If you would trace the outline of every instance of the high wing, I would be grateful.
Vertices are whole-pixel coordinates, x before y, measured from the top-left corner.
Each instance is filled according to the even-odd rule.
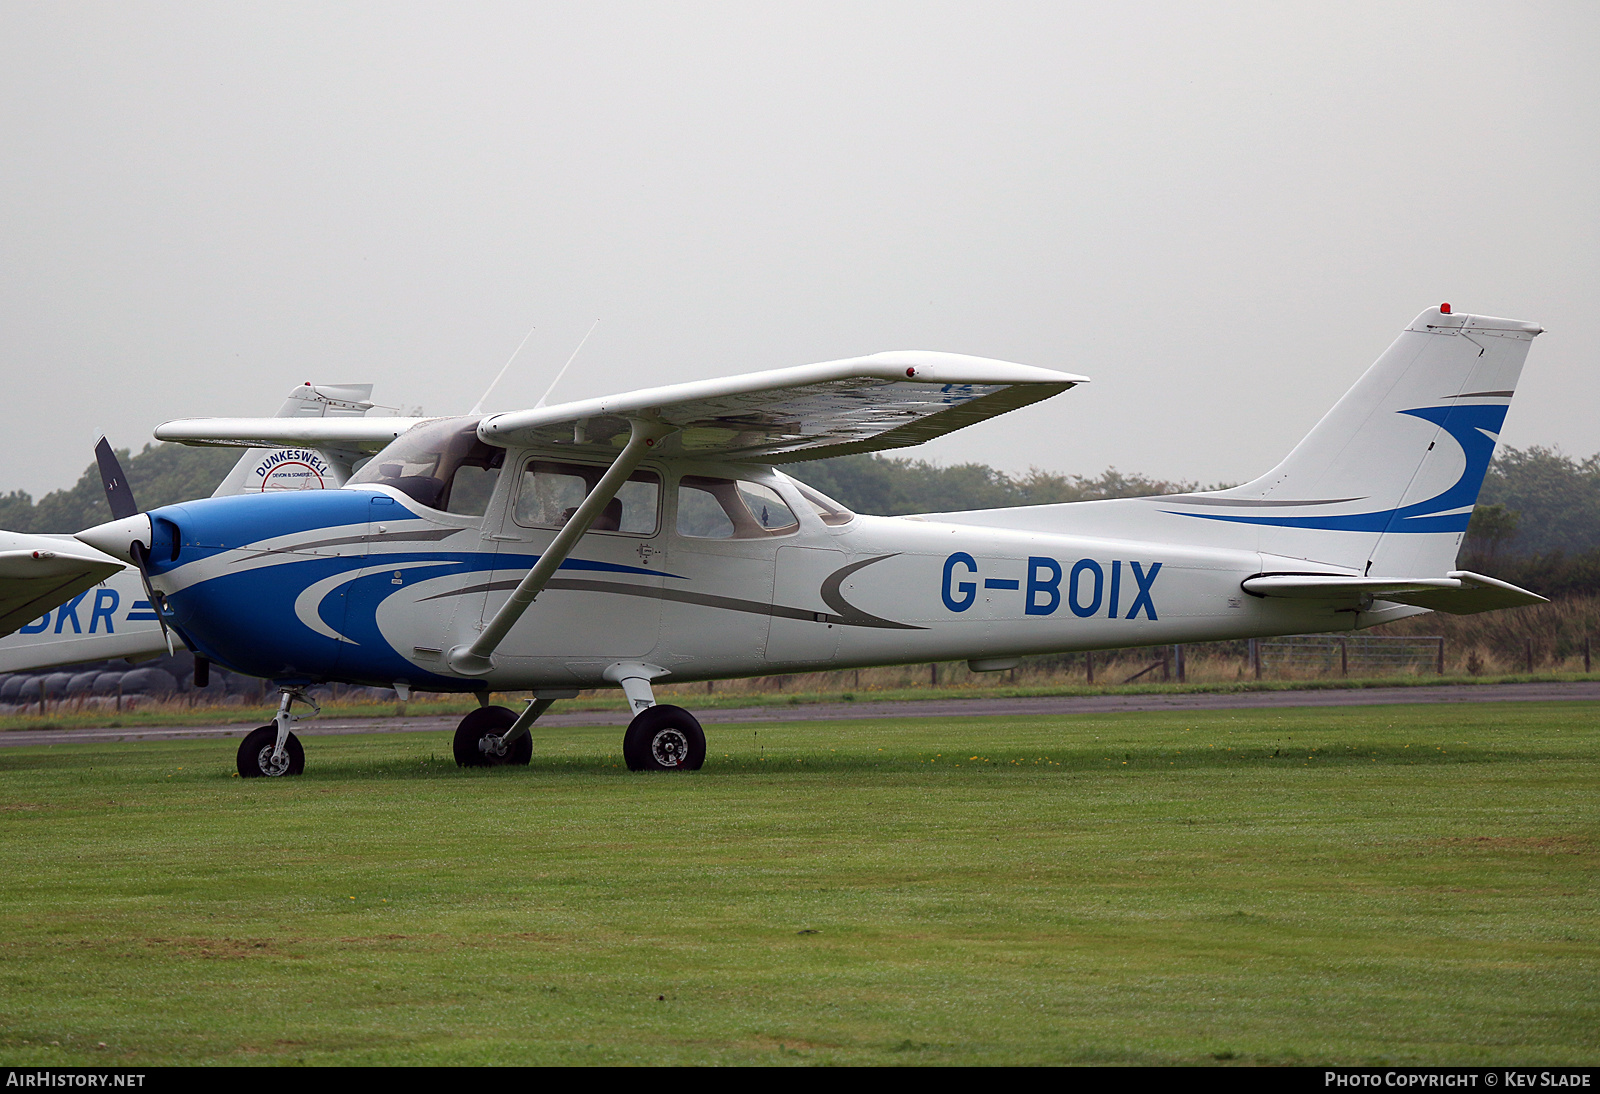
[[[910,446],[1041,400],[1086,381],[1085,377],[996,360],[930,351],[897,351],[856,358],[633,391],[625,394],[487,416],[477,427],[483,441],[501,446],[558,447],[571,451],[589,449],[610,459],[626,443],[634,418],[656,423],[670,431],[654,449],[656,455],[781,463]],[[173,420],[154,431],[158,439],[194,445],[265,447],[299,444],[310,447],[341,446],[375,453],[423,418],[210,419]]]
[[[549,407],[493,415],[480,422],[479,436],[494,445],[592,447],[613,453],[627,439],[631,418],[643,418],[677,430],[658,444],[658,454],[782,463],[911,446],[1049,397],[1086,381],[1085,377],[996,360],[930,351],[896,351],[837,361],[661,387]]]
[[[123,564],[68,537],[61,538],[0,532],[0,635],[8,634],[64,601],[90,588],[123,569]]]

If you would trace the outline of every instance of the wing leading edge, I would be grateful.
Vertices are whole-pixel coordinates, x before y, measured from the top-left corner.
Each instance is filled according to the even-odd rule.
[[[1044,399],[1087,381],[1086,377],[996,360],[930,351],[897,351],[850,359],[634,391],[620,395],[487,416],[477,426],[482,440],[502,447],[555,447],[614,455],[629,438],[632,418],[656,422],[675,430],[654,449],[657,455],[782,463],[912,446]],[[298,444],[310,447],[339,446],[375,453],[423,418],[184,419],[163,424],[154,433],[158,439],[194,445],[265,447]]]

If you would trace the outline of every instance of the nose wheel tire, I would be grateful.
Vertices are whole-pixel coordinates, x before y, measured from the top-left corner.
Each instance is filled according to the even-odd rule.
[[[508,745],[500,745],[498,739],[516,722],[517,714],[507,707],[489,706],[479,708],[466,715],[459,724],[454,736],[453,749],[455,760],[461,767],[478,767],[512,765],[527,765],[531,762],[532,740],[527,733]]]
[[[625,733],[623,751],[627,767],[634,771],[695,771],[703,766],[706,754],[705,736],[699,723],[689,711],[673,705],[657,705],[640,712],[629,725]]]
[[[291,733],[286,739],[284,756],[274,761],[277,736],[276,724],[268,724],[251,731],[242,741],[237,754],[237,769],[240,777],[278,777],[303,774],[305,759],[303,748],[295,735]]]

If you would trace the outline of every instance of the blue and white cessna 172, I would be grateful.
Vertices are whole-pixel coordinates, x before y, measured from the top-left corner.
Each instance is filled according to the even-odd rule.
[[[621,686],[636,712],[623,741],[630,769],[697,770],[705,760],[705,736],[689,711],[654,703],[652,682],[967,658],[976,671],[1005,669],[1027,654],[1362,628],[1429,610],[1466,613],[1543,601],[1534,593],[1453,567],[1529,345],[1541,329],[1530,323],[1457,313],[1444,305],[1423,312],[1279,466],[1255,481],[1224,491],[898,518],[858,516],[778,469],[802,460],[910,446],[1071,389],[1084,377],[999,361],[935,352],[892,352],[507,413],[430,419],[350,417],[178,420],[155,431],[164,441],[259,448],[289,446],[374,454],[340,489],[219,497],[139,512],[113,458],[102,465],[116,520],[78,534],[83,542],[138,566],[162,620],[204,659],[276,682],[282,693],[277,720],[247,735],[237,757],[241,775],[287,775],[303,771],[303,749],[290,731],[292,702],[320,680],[452,692],[533,691],[523,711],[483,705],[460,722],[454,754],[466,766],[529,762],[531,725],[552,702],[588,687]]]

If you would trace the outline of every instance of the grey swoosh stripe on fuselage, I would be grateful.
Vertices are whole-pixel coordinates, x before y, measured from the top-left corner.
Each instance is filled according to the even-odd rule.
[[[844,580],[863,568],[893,557],[897,553],[891,553],[874,557],[845,566],[831,574],[821,585],[820,594],[825,603],[835,611],[842,622],[850,625],[894,629],[923,629],[895,622],[863,612],[844,597],[841,587]]]
[[[583,591],[645,597],[741,612],[807,621],[882,629],[921,630],[925,628],[860,614],[849,616],[818,612],[730,597],[588,579],[555,578],[544,587],[548,590]],[[521,581],[509,579],[478,584],[424,598],[422,602],[489,591],[511,591],[519,585]]]
[[[289,546],[274,548],[260,552],[262,554],[290,553],[324,547],[345,545],[366,542],[384,543],[382,542],[438,541],[469,529],[459,528],[390,533],[383,533],[377,537],[366,535],[349,536],[294,544]]]

